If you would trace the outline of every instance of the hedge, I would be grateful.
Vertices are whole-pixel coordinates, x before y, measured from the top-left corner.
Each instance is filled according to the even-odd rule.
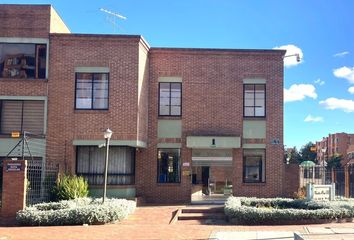
[[[29,226],[40,226],[63,225],[101,224],[118,221],[122,220],[134,211],[137,204],[133,201],[122,199],[107,199],[103,205],[102,203],[102,199],[79,198],[74,200],[64,200],[59,202],[43,203],[34,205],[23,210],[18,211],[16,218],[19,224]]]
[[[226,203],[224,211],[232,223],[239,224],[294,224],[304,222],[308,223],[312,222],[314,223],[319,222],[322,220],[334,220],[346,218],[354,218],[354,201],[350,200],[329,202],[328,201],[320,202],[302,200],[298,200],[279,198],[245,198],[229,197]]]

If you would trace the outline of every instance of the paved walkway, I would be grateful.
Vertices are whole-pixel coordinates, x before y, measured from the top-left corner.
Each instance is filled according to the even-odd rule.
[[[345,239],[354,239],[354,234],[350,235],[350,231],[354,230],[354,223],[315,225],[303,226],[305,225],[267,226],[242,226],[220,225],[202,225],[197,222],[193,222],[188,224],[169,224],[173,212],[179,206],[169,206],[167,207],[141,207],[137,208],[136,212],[127,219],[120,223],[103,225],[89,226],[73,226],[51,227],[0,227],[0,240],[12,240],[16,239],[39,240],[50,240],[48,239],[59,240],[66,239],[79,240],[98,239],[102,240],[115,239],[209,239],[212,233],[229,231],[272,231],[295,232],[305,233],[308,231],[314,231],[319,228],[329,227],[332,229],[343,229],[349,233],[343,236],[350,237]],[[315,239],[331,239],[332,235],[336,236],[337,240],[342,239],[337,235],[330,233],[331,235],[325,235],[325,238],[312,238]]]

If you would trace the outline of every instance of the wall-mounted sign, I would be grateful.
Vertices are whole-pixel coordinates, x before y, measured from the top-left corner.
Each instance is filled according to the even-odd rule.
[[[330,185],[319,185],[311,184],[311,183],[307,185],[307,199],[310,200],[321,201],[326,200],[331,201],[335,199],[335,185],[334,183]]]
[[[20,163],[12,162],[8,162],[6,166],[6,171],[9,172],[14,172],[21,171],[22,169],[22,164]]]
[[[190,175],[190,171],[188,170],[184,170],[183,172],[182,170],[182,175],[185,176],[189,176]]]
[[[184,162],[182,166],[185,167],[189,167],[190,165],[190,163],[188,162]]]
[[[19,138],[20,136],[20,132],[16,131],[12,132],[11,133],[11,137],[14,138]]]

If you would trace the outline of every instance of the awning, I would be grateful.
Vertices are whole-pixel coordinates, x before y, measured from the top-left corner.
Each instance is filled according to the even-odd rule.
[[[239,136],[187,136],[187,147],[189,148],[210,149],[225,149],[240,148],[241,144],[240,146],[241,141]]]

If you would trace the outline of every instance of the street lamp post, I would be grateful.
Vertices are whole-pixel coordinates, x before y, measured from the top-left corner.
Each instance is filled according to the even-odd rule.
[[[109,150],[109,145],[110,139],[112,135],[113,132],[108,128],[107,128],[104,133],[104,137],[106,141],[106,147],[105,162],[104,177],[104,181],[103,198],[102,203],[104,203],[105,202],[107,186],[107,182],[108,168]]]

